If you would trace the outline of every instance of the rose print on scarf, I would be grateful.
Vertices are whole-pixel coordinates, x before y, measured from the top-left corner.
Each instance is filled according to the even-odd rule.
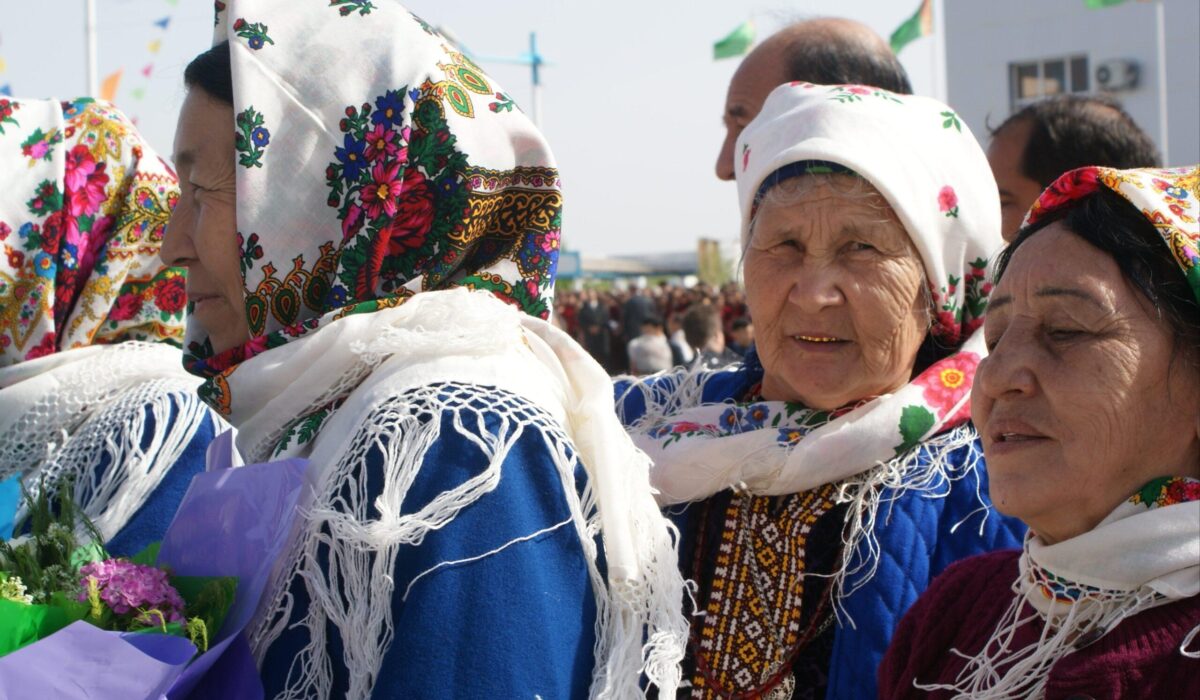
[[[1162,477],[1151,481],[1141,488],[1128,500],[1132,503],[1145,505],[1149,509],[1200,500],[1200,480],[1184,477]]]
[[[375,7],[371,0],[330,0],[329,7],[337,7],[340,15],[344,17],[357,12],[361,16],[368,15]]]
[[[237,129],[235,136],[235,149],[239,155],[238,162],[244,167],[262,167],[263,150],[269,145],[270,133],[264,125],[265,121],[263,115],[254,108],[249,107],[237,116],[235,122]]]
[[[829,99],[845,104],[863,101],[863,96],[870,96],[900,104],[901,100],[897,99],[893,94],[885,90],[861,85],[841,85],[833,86],[829,91],[834,94]]]
[[[62,133],[57,129],[52,129],[47,133],[37,127],[21,145],[23,155],[33,162],[40,160],[49,161],[53,153],[53,147],[62,141]]]
[[[19,126],[19,122],[13,117],[14,112],[18,110],[20,105],[5,98],[0,98],[0,134],[5,134],[4,124],[10,124]]]
[[[240,18],[234,21],[233,28],[234,32],[240,37],[246,39],[249,47],[254,50],[262,49],[266,43],[274,44],[275,43],[267,33],[269,28],[263,23],[248,23],[244,18]]]
[[[949,413],[957,404],[968,396],[971,388],[971,381],[980,360],[979,356],[970,352],[961,352],[933,365],[913,381],[914,385],[923,387],[923,397],[928,406],[934,409],[945,421],[957,423],[970,418],[970,404],[964,401],[953,414]]]
[[[959,213],[957,194],[951,186],[948,185],[941,188],[938,195],[938,200],[939,210],[947,217],[952,217],[957,218]]]

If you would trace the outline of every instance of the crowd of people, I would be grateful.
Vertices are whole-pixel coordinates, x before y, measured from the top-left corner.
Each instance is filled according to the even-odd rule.
[[[678,367],[702,366],[713,370],[741,361],[752,344],[754,329],[740,285],[731,282],[718,287],[702,283],[690,287],[663,282],[649,287],[626,286],[622,289],[590,289],[560,292],[555,297],[555,322],[582,345],[611,374],[648,375]]]
[[[1013,115],[981,142],[946,103],[916,95],[889,45],[863,25],[840,19],[804,20],[766,39],[743,60],[729,85],[716,176],[736,182],[744,285],[553,291],[564,200],[548,143],[486,73],[398,3],[217,2],[215,43],[187,66],[171,169],[115,108],[100,102],[0,98],[0,245],[0,479],[80,506],[112,552],[128,555],[163,535],[192,478],[232,443],[237,463],[306,463],[295,523],[248,622],[226,653],[252,657],[253,696],[276,698],[594,697],[933,698],[1200,697],[1200,166],[1163,168],[1153,144],[1117,103],[1102,97],[1051,98]]]

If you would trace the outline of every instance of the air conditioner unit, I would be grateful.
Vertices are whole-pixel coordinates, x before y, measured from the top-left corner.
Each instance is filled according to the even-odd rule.
[[[1102,62],[1096,68],[1094,74],[1096,85],[1100,90],[1110,92],[1132,90],[1138,86],[1140,74],[1140,65],[1134,60],[1117,59]]]

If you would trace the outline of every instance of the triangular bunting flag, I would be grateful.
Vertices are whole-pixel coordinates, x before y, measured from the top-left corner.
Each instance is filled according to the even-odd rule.
[[[153,54],[157,54],[161,47],[161,40],[156,39],[150,42],[148,46],[148,50]]]
[[[0,73],[2,73],[6,71],[7,67],[6,61],[1,56],[0,59]]]
[[[12,92],[11,85],[7,83],[0,87],[0,95],[9,96],[11,97],[13,93]]]
[[[746,53],[754,42],[755,34],[755,28],[752,20],[747,20],[724,38],[714,43],[713,50],[715,60],[738,56]]]
[[[153,23],[165,31],[167,29],[171,18],[168,16]]]
[[[146,77],[150,77],[153,68],[153,64],[147,64],[141,71],[142,75]]]
[[[122,75],[123,69],[119,69],[106,77],[101,84],[98,97],[102,100],[110,102],[114,101]]]
[[[131,94],[134,99],[141,100],[144,96],[144,88],[140,87],[132,89]]]

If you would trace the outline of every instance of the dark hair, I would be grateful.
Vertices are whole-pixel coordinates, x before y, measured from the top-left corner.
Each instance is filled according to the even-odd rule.
[[[903,66],[892,51],[868,46],[852,37],[847,37],[839,33],[829,33],[825,41],[795,41],[784,50],[788,80],[809,82],[822,85],[858,84],[887,90],[894,93],[907,95],[912,93],[911,83]]]
[[[750,326],[752,322],[748,317],[742,316],[732,321],[731,326],[732,331],[742,330]]]
[[[682,323],[684,334],[689,346],[696,348],[704,348],[710,340],[718,336],[722,332],[720,315],[715,307],[707,304],[696,304],[683,315]]]
[[[1003,276],[1016,250],[1028,239],[1054,221],[1061,221],[1065,227],[1093,246],[1112,256],[1125,278],[1145,295],[1161,318],[1165,320],[1175,336],[1176,352],[1182,348],[1192,353],[1200,353],[1200,304],[1171,250],[1154,226],[1134,205],[1120,195],[1108,189],[1101,190],[1082,199],[1074,206],[1021,230],[1017,238],[1000,255],[997,262],[996,281]]]
[[[1012,124],[1030,123],[1031,131],[1022,155],[1020,169],[1023,175],[1044,187],[1049,186],[1059,175],[1079,167],[1095,165],[1124,169],[1160,166],[1158,150],[1153,142],[1116,100],[1102,96],[1058,95],[1032,103],[1011,116],[990,133],[994,137]]]
[[[199,88],[213,98],[233,106],[233,85],[229,41],[223,41],[200,54],[189,63],[184,72],[184,83],[189,88]]]
[[[659,328],[663,328],[663,320],[656,314],[649,314],[642,319],[640,323],[641,326],[651,326]]]

